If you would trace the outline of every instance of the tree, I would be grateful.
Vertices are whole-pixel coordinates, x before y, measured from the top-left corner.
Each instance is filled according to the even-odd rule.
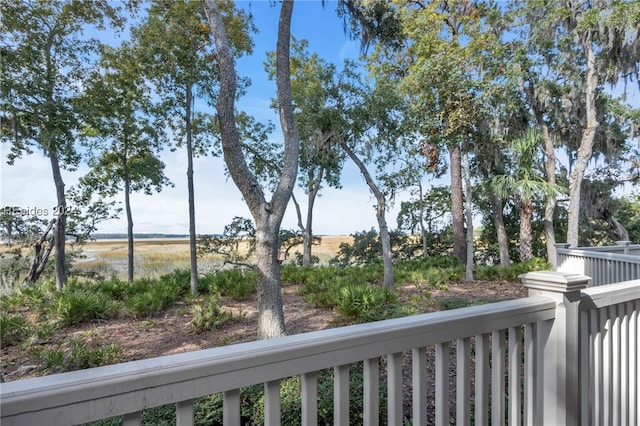
[[[386,219],[386,213],[395,188],[393,184],[388,185],[388,169],[393,165],[400,148],[403,132],[402,122],[405,106],[394,85],[386,79],[378,79],[372,86],[362,82],[361,77],[354,72],[352,66],[345,68],[343,80],[340,86],[342,92],[337,107],[340,112],[344,124],[337,130],[337,141],[339,145],[356,165],[375,198],[376,217],[378,224],[384,272],[384,286],[390,288],[394,286],[391,235]],[[376,167],[376,176],[368,170],[371,166]]]
[[[217,2],[213,0],[202,0],[215,45],[220,73],[220,88],[216,105],[221,129],[221,139],[224,158],[231,177],[243,196],[256,225],[256,259],[258,271],[258,338],[262,339],[278,337],[286,334],[282,301],[280,271],[278,259],[280,226],[296,180],[299,158],[300,143],[296,128],[293,108],[289,67],[290,63],[290,30],[293,7],[293,1],[282,2],[278,31],[276,53],[276,78],[279,113],[284,139],[284,147],[282,173],[270,201],[266,199],[265,195],[255,176],[248,167],[236,124],[234,107],[237,87],[237,80],[233,58],[227,34]]]
[[[57,199],[57,208],[61,213],[53,224],[53,245],[55,249],[55,264],[56,286],[59,291],[67,282],[67,271],[65,263],[65,246],[67,201],[65,195],[65,186],[61,170],[74,170],[81,159],[75,147],[76,136],[80,127],[80,121],[76,101],[82,88],[79,82],[93,62],[91,55],[95,52],[97,40],[82,36],[87,27],[103,29],[108,21],[120,26],[119,9],[108,2],[90,0],[80,2],[74,1],[2,2],[2,25],[4,34],[1,52],[3,58],[1,83],[2,97],[2,109],[8,115],[2,122],[10,124],[2,133],[2,141],[11,143],[10,164],[24,155],[32,154],[32,147],[39,149],[49,158]]]
[[[461,143],[472,130],[482,104],[477,100],[478,84],[474,75],[480,67],[475,65],[477,52],[484,52],[486,40],[485,34],[491,32],[491,28],[483,23],[483,10],[468,2],[440,2],[419,0],[394,2],[395,14],[400,25],[399,33],[393,40],[378,43],[371,60],[374,74],[395,80],[410,104],[409,120],[413,123],[412,133],[423,137],[416,139],[425,146],[445,147],[449,153],[449,170],[451,178],[451,210],[453,226],[453,253],[462,263],[466,262],[466,248],[462,177],[462,154],[466,149]]]
[[[324,182],[332,187],[339,187],[344,155],[335,142],[336,137],[341,118],[335,106],[340,89],[335,65],[326,62],[316,54],[310,54],[307,50],[308,44],[306,40],[297,41],[293,38],[291,65],[291,81],[296,123],[300,138],[300,162],[299,185],[307,195],[307,204],[306,217],[303,222],[301,209],[295,197],[292,197],[298,218],[298,225],[303,237],[302,266],[310,266],[312,258],[312,246],[314,239],[312,228],[315,202]],[[275,56],[271,52],[266,66],[271,76],[275,74]]]
[[[580,198],[582,182],[594,150],[594,146],[601,123],[599,116],[598,99],[603,93],[602,87],[604,83],[616,84],[620,79],[638,78],[640,58],[640,35],[637,31],[640,21],[640,1],[619,1],[610,2],[590,1],[576,3],[565,1],[559,5],[528,1],[516,3],[517,11],[523,18],[529,35],[527,45],[533,48],[532,59],[536,61],[537,71],[555,75],[555,79],[565,83],[565,92],[558,98],[565,110],[572,114],[572,122],[580,123],[575,128],[576,144],[569,149],[572,166],[570,173],[567,242],[576,247],[579,243]],[[561,130],[568,123],[557,118],[550,124]],[[541,93],[539,83],[537,87],[530,87]],[[541,96],[537,95],[536,102],[540,102]]]
[[[532,259],[532,235],[531,220],[533,212],[533,203],[536,198],[544,199],[557,196],[561,191],[560,187],[550,184],[536,173],[536,162],[538,158],[539,139],[540,135],[534,129],[529,129],[526,133],[514,141],[511,147],[513,158],[511,162],[513,169],[502,175],[495,176],[490,182],[492,189],[504,199],[515,195],[519,204],[520,212],[520,261],[526,261]]]
[[[190,247],[191,291],[194,296],[198,291],[198,273],[197,262],[193,157],[204,154],[211,150],[211,135],[206,132],[199,133],[198,129],[206,130],[206,127],[193,126],[194,101],[200,96],[212,104],[216,96],[218,72],[214,59],[215,55],[202,6],[199,2],[189,1],[179,1],[168,3],[160,0],[152,2],[145,22],[133,31],[134,35],[140,46],[141,62],[147,64],[145,72],[155,83],[156,91],[163,101],[162,113],[166,118],[176,137],[178,146],[185,145],[188,163],[187,168],[188,204]],[[252,42],[248,32],[252,29],[249,16],[235,9],[232,2],[224,2],[223,7],[225,25],[231,28],[231,44],[235,57],[252,51]],[[208,117],[198,117],[201,122]]]
[[[148,88],[144,83],[144,77],[134,46],[125,43],[118,49],[104,47],[100,70],[92,75],[88,81],[84,101],[87,114],[87,134],[91,142],[92,149],[96,152],[89,161],[91,171],[80,180],[87,187],[91,188],[106,197],[111,197],[120,191],[124,192],[128,242],[128,281],[134,280],[134,258],[133,221],[130,197],[131,192],[143,191],[149,195],[154,188],[157,192],[169,182],[164,173],[164,163],[155,155],[165,142],[164,128],[152,120],[150,112],[153,106]]]

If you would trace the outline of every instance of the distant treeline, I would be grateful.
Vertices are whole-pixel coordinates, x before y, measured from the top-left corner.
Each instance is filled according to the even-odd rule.
[[[187,234],[172,234],[150,233],[138,233],[134,234],[134,239],[167,238],[187,238],[190,236]],[[126,239],[128,234],[122,233],[98,233],[91,235],[91,239],[95,240],[106,239]]]

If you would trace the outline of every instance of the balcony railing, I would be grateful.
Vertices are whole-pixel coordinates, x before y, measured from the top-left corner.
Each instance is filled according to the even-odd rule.
[[[567,244],[558,244],[557,253],[557,271],[582,274],[591,277],[590,287],[630,280],[640,279],[640,244],[631,245],[629,241],[620,241],[614,246],[569,248]]]
[[[640,420],[638,405],[640,280],[586,289],[588,277],[556,272],[539,272],[522,275],[523,283],[531,289],[529,298],[339,328],[119,364],[2,384],[0,388],[1,425],[62,425],[77,424],[120,415],[124,425],[140,425],[143,409],[168,404],[176,404],[177,425],[194,424],[194,398],[222,392],[224,425],[240,425],[241,387],[264,384],[265,425],[280,425],[280,381],[293,376],[301,377],[302,424],[315,425],[318,418],[318,371],[333,368],[333,424],[347,426],[356,420],[349,418],[349,364],[363,361],[364,368],[362,421],[366,425],[377,425],[380,403],[378,388],[382,380],[387,388],[387,425],[402,425],[407,412],[413,425],[448,424],[469,425],[473,416],[475,425],[500,424],[604,424],[603,419],[614,419],[613,424],[638,424]],[[405,386],[409,375],[411,386]]]

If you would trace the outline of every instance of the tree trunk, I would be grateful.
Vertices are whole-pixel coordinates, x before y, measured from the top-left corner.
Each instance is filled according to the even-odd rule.
[[[363,162],[359,158],[353,150],[343,140],[340,144],[345,151],[358,167],[366,182],[376,198],[377,203],[376,210],[376,216],[378,223],[382,250],[384,277],[384,286],[388,288],[393,288],[394,282],[393,265],[390,238],[388,227],[386,221],[386,200],[384,195],[377,186],[374,181]]]
[[[510,266],[509,240],[507,234],[504,222],[503,210],[503,206],[501,198],[492,192],[489,196],[491,210],[495,227],[499,250],[500,266],[505,268]],[[489,175],[488,166],[483,155],[481,153],[477,153],[476,158],[481,173],[485,180],[489,179]]]
[[[312,253],[313,235],[312,231],[313,215],[313,211],[316,199],[324,173],[324,168],[320,167],[318,174],[311,182],[308,194],[308,204],[307,209],[306,224],[304,228],[303,239],[303,266],[310,266],[312,262]]]
[[[499,250],[500,266],[505,268],[510,266],[509,240],[507,234],[504,222],[502,200],[496,195],[492,194],[490,197],[491,203],[491,208],[493,215],[493,219],[496,230]]]
[[[190,264],[190,286],[191,292],[194,296],[198,294],[198,278],[197,255],[195,216],[195,209],[194,184],[193,177],[194,173],[193,168],[193,156],[192,137],[191,118],[192,96],[192,85],[187,83],[186,90],[185,122],[186,136],[186,142],[188,162],[187,173],[188,194],[189,228]]]
[[[582,38],[581,42],[585,53],[587,69],[586,84],[586,100],[585,104],[587,121],[585,129],[583,133],[580,146],[578,150],[576,164],[570,176],[569,191],[568,225],[567,234],[567,242],[573,247],[579,247],[579,227],[581,187],[585,171],[591,158],[594,140],[599,124],[597,120],[596,97],[596,91],[598,84],[598,79],[595,62],[595,57],[591,40],[591,33],[589,30]]]
[[[300,144],[294,119],[290,79],[290,27],[294,1],[283,1],[280,15],[276,53],[276,79],[279,113],[284,139],[284,163],[280,179],[271,201],[267,202],[258,181],[246,163],[235,121],[235,99],[237,86],[234,61],[224,27],[221,15],[214,0],[201,0],[211,29],[216,48],[220,73],[220,87],[217,102],[217,110],[220,123],[223,153],[230,175],[242,194],[256,224],[256,257],[258,272],[258,338],[262,339],[282,336],[286,332],[285,327],[280,284],[280,271],[277,255],[280,246],[278,238],[281,223],[296,181],[299,159]]]
[[[466,218],[466,282],[474,282],[473,269],[474,264],[473,259],[474,244],[473,235],[473,222],[472,199],[471,174],[468,156],[466,152],[463,159],[463,163],[465,186],[465,200],[466,208],[465,207]]]
[[[128,281],[131,282],[134,280],[134,247],[133,224],[132,214],[130,200],[130,178],[127,165],[126,155],[123,160],[123,178],[124,184],[125,206],[127,221],[127,267]]]
[[[269,218],[271,214],[266,210],[263,219],[258,221],[258,225],[256,229],[256,258],[258,277],[257,295],[258,299],[258,339],[269,339],[284,336],[286,332],[281,291],[280,265],[278,261],[279,241],[278,242],[279,225],[273,224]]]
[[[424,258],[428,257],[427,230],[424,222],[425,208],[425,203],[423,189],[420,179],[418,179],[419,197],[419,223],[421,235],[423,254]]]
[[[65,196],[65,185],[62,178],[59,164],[56,152],[52,149],[49,154],[56,191],[57,202],[56,211],[57,217],[55,223],[53,243],[55,247],[55,266],[56,288],[59,292],[66,285],[67,279],[67,273],[65,259],[66,227],[66,216],[67,208]]]
[[[544,118],[544,111],[537,99],[537,92],[536,87],[532,81],[529,81],[527,86],[521,85],[522,89],[527,95],[537,123],[541,130],[546,158],[545,167],[547,182],[552,185],[556,185],[557,181],[556,174],[556,156],[551,132]],[[545,202],[544,225],[544,231],[548,262],[552,265],[552,269],[556,270],[556,265],[557,259],[554,222],[556,203],[555,197],[549,197]]]
[[[530,260],[532,257],[532,232],[531,223],[533,208],[531,200],[522,200],[521,204],[520,221],[520,259],[522,262]]]
[[[450,165],[451,185],[450,189],[451,195],[451,206],[453,237],[453,254],[462,264],[466,264],[466,256],[464,205],[462,183],[461,160],[461,152],[458,144],[452,144],[450,147]]]
[[[49,243],[45,245],[49,233],[56,223],[57,219],[52,219],[41,237],[34,245],[34,254],[29,271],[23,282],[23,285],[32,284],[37,281],[44,270],[51,252],[55,244],[55,241],[49,241]]]

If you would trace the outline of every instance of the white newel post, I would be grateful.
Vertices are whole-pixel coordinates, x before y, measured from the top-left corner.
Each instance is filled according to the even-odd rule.
[[[542,383],[538,385],[538,390],[542,390],[543,394],[538,396],[542,399],[542,424],[551,425],[578,426],[580,413],[579,339],[579,303],[582,289],[586,288],[590,278],[580,274],[552,271],[539,271],[524,274],[519,276],[524,286],[529,289],[529,296],[544,296],[554,299],[557,304],[555,319],[539,325],[537,345],[543,345],[536,351],[543,356],[537,365],[541,370]]]

